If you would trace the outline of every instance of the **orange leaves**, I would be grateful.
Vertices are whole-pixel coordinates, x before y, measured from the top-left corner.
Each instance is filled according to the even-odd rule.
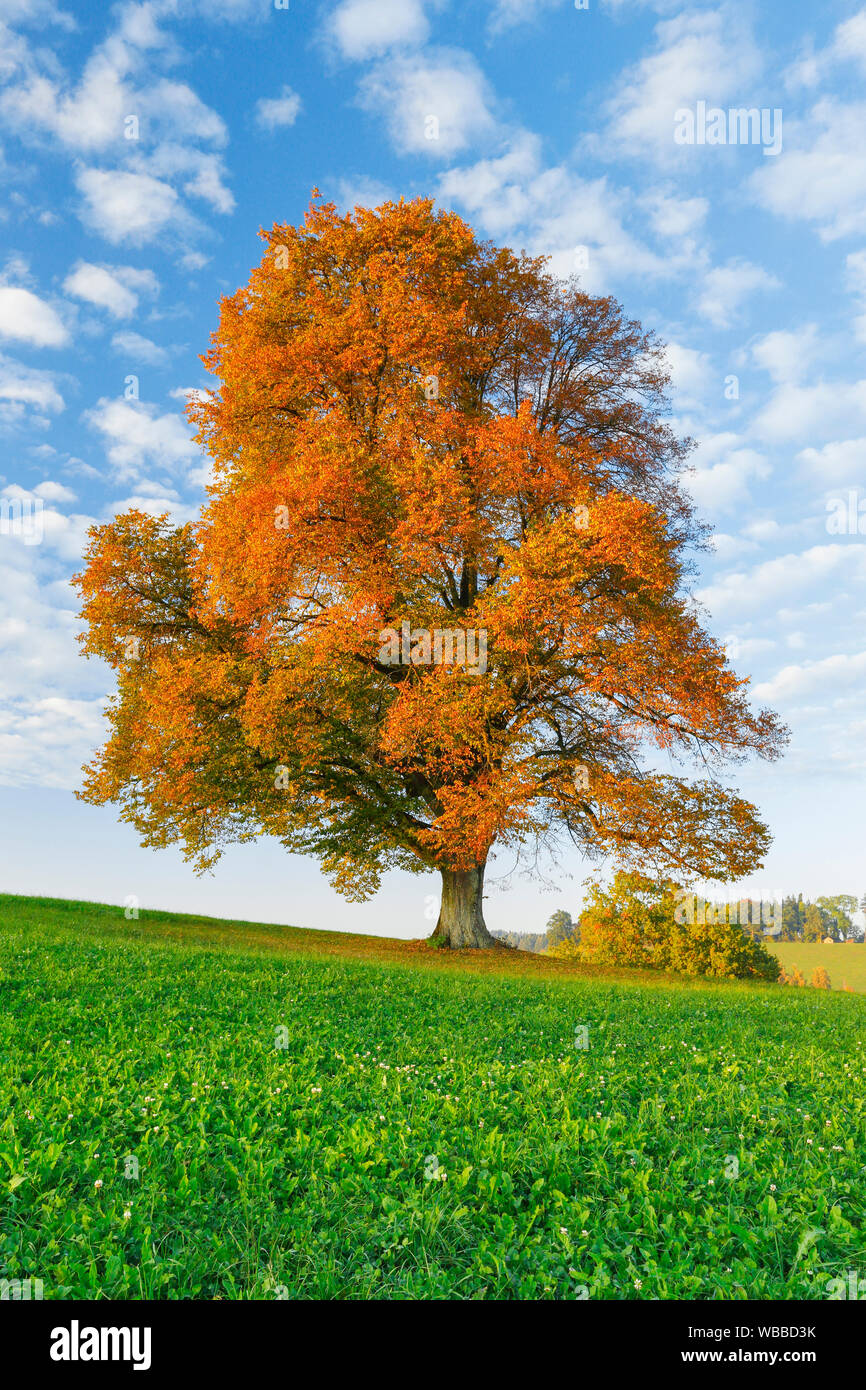
[[[663,421],[666,374],[659,347],[609,299],[596,300],[547,276],[542,263],[477,241],[466,223],[421,198],[348,214],[315,199],[301,227],[275,225],[247,285],[224,300],[206,363],[219,387],[188,408],[215,469],[209,502],[194,529],[133,513],[94,531],[80,580],[88,651],[110,660],[120,676],[111,740],[92,765],[85,796],[118,802],[150,844],[181,842],[198,864],[208,864],[224,843],[265,832],[320,859],[345,892],[366,892],[384,868],[481,865],[492,845],[542,841],[564,829],[583,850],[722,873],[750,865],[767,840],[753,809],[716,784],[650,775],[640,764],[653,750],[709,761],[777,750],[783,737],[771,714],[753,715],[719,645],[703,631],[683,591],[683,545],[696,528],[673,475],[686,450]],[[485,659],[472,665],[435,633],[483,634]],[[416,653],[383,660],[381,633],[419,632]]]

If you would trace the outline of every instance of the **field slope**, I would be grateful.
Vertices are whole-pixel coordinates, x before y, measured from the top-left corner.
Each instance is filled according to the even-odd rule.
[[[47,1298],[826,1298],[828,1279],[866,1268],[866,998],[826,991],[686,982],[580,968],[507,951],[458,957],[418,944],[148,912],[131,922],[114,906],[0,896],[0,1278],[40,1278]]]

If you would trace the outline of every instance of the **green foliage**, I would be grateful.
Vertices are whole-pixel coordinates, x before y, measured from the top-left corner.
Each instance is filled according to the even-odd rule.
[[[570,913],[561,908],[553,913],[548,921],[546,931],[546,942],[548,950],[559,945],[573,936],[574,932],[574,925]]]
[[[858,996],[718,981],[618,980],[545,958],[487,951],[477,963],[406,943],[149,913],[127,923],[120,908],[0,899],[0,1194],[0,1278],[42,1277],[46,1299],[555,1299],[596,1299],[825,1299],[828,1279],[866,1265],[866,1111],[865,1000]],[[137,1182],[123,1176],[130,1154],[141,1163]],[[448,1177],[428,1180],[431,1154]],[[576,1029],[588,1029],[588,1049],[575,1047]]]
[[[589,895],[587,906],[580,919],[581,945],[578,958],[587,962],[652,968],[696,976],[727,978],[776,980],[779,973],[779,962],[760,941],[743,932],[737,924],[728,921],[682,920],[678,886],[669,880],[658,882],[637,873],[617,872],[609,888],[595,887]]]

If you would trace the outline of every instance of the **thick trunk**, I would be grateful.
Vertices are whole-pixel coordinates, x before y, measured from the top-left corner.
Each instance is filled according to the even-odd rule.
[[[453,948],[490,948],[497,944],[488,931],[484,921],[482,904],[484,864],[466,871],[441,870],[442,892],[439,918],[431,939]]]

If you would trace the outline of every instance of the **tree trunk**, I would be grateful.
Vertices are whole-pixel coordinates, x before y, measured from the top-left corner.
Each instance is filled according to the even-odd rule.
[[[497,943],[488,931],[484,921],[482,903],[484,868],[483,864],[466,871],[441,870],[442,884],[441,907],[438,921],[431,939],[451,948],[494,948]]]

